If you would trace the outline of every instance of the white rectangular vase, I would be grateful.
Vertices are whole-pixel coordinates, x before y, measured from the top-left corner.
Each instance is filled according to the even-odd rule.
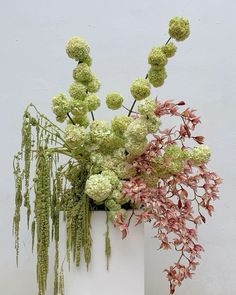
[[[116,295],[127,294],[144,295],[144,229],[143,224],[135,226],[135,219],[134,217],[130,225],[127,237],[122,241],[120,229],[116,228],[110,223],[111,256],[108,271],[106,266],[105,245],[106,219],[106,212],[97,211],[92,213],[91,221],[92,249],[92,256],[88,272],[82,256],[81,265],[77,269],[72,262],[70,272],[65,262],[64,270],[65,274],[65,295]],[[60,239],[61,243],[66,240],[65,233],[62,233]],[[64,248],[60,246],[61,247],[60,252]]]

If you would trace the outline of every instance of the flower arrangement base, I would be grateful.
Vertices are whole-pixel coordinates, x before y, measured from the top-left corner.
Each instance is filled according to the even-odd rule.
[[[111,255],[109,263],[109,269],[107,270],[105,250],[106,213],[101,211],[96,211],[92,213],[91,222],[91,229],[93,244],[92,259],[87,273],[87,267],[81,256],[81,264],[77,269],[72,262],[71,264],[71,268],[68,272],[68,267],[64,264],[65,288],[65,294],[70,295],[76,295],[80,294],[87,295],[118,295],[126,293],[129,294],[144,295],[144,228],[143,224],[135,225],[135,217],[131,222],[129,229],[129,233],[126,238],[122,241],[120,231],[111,224],[109,229],[111,244]],[[65,231],[60,236],[61,241],[67,240],[66,239]],[[66,249],[62,247],[64,243],[61,243],[60,253],[63,255]]]

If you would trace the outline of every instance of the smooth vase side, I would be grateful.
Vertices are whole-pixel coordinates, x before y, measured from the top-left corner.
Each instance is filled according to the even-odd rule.
[[[96,211],[92,213],[91,221],[92,249],[92,257],[88,272],[82,256],[81,265],[77,269],[72,262],[70,272],[65,262],[64,270],[65,278],[65,294],[68,295],[111,295],[129,294],[144,295],[144,228],[143,224],[135,226],[135,220],[132,219],[127,237],[123,240],[121,238],[121,232],[110,223],[111,256],[109,264],[109,270],[107,270],[105,250],[106,212]],[[65,254],[65,248],[62,242],[60,244],[60,250],[61,256]],[[66,241],[65,231],[63,231],[60,238],[61,241]]]

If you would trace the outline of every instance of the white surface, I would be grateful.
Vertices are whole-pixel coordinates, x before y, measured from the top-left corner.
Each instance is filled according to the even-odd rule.
[[[146,56],[152,46],[164,42],[167,38],[167,22],[172,16],[181,15],[189,18],[191,25],[191,37],[179,45],[177,55],[168,62],[168,78],[162,88],[152,92],[162,98],[184,99],[188,105],[197,109],[202,118],[202,124],[199,129],[199,134],[204,133],[213,152],[211,167],[220,173],[225,182],[221,187],[221,200],[216,202],[216,213],[200,231],[200,241],[205,249],[201,264],[192,280],[186,281],[181,288],[177,290],[176,295],[235,295],[236,259],[235,249],[236,239],[235,188],[236,142],[235,119],[236,99],[235,77],[236,61],[235,57],[236,47],[236,20],[235,16],[236,4],[235,0],[211,0],[199,1],[181,0],[177,1],[143,0],[56,1],[8,0],[1,0],[0,19],[1,40],[0,53],[0,78],[1,82],[0,101],[1,105],[0,202],[0,294],[9,295],[36,295],[36,289],[34,261],[31,255],[30,243],[23,219],[20,266],[18,271],[15,266],[13,243],[11,235],[11,223],[14,207],[14,186],[11,171],[13,154],[19,149],[21,116],[23,109],[31,100],[45,113],[52,115],[49,109],[51,97],[59,92],[65,91],[72,80],[71,73],[75,63],[68,59],[64,51],[65,42],[73,35],[79,35],[87,39],[91,46],[94,63],[93,68],[103,85],[99,94],[102,98],[109,91],[118,91],[125,95],[127,106],[131,104],[129,85],[133,79],[144,76],[147,69]],[[145,278],[146,286],[146,295],[167,295],[168,284],[164,277],[162,270],[175,260],[171,252],[157,252],[158,244],[156,240],[151,238],[151,228],[147,225],[146,230],[145,258],[146,270]],[[97,118],[109,119],[115,114],[104,109],[104,105],[96,114]],[[124,287],[123,293],[132,294]],[[96,294],[103,295],[103,290],[98,290]]]
[[[94,212],[91,219],[93,244],[92,259],[89,267],[89,271],[88,273],[82,256],[80,268],[72,266],[70,272],[65,272],[65,294],[70,295],[75,295],[79,294],[88,295],[93,295],[98,293],[98,290],[102,290],[102,295],[119,295],[124,293],[124,286],[134,294],[139,295],[144,295],[144,229],[142,225],[135,226],[133,221],[130,225],[129,232],[126,239],[122,240],[121,237],[121,233],[111,225],[110,228],[111,250],[112,251],[109,266],[109,270],[106,269],[106,262],[104,236],[106,229],[106,216],[105,212]],[[65,236],[64,233],[61,237],[61,241],[65,240]],[[65,253],[65,251],[61,251],[61,253]],[[62,246],[60,250],[63,250]]]

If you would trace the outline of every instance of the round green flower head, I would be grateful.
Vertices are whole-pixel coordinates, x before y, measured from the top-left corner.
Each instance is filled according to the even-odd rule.
[[[106,170],[102,172],[102,176],[103,175],[109,178],[110,182],[113,187],[114,188],[115,188],[119,187],[120,183],[120,181],[116,174],[116,173],[111,170]]]
[[[191,153],[190,157],[193,162],[194,165],[199,166],[208,162],[210,158],[211,154],[211,152],[208,146],[204,145],[200,145],[200,146],[193,148],[192,152]]]
[[[90,122],[89,118],[88,118],[87,114],[85,115],[76,115],[72,116],[72,119],[75,124],[82,126],[86,128],[89,126]],[[69,118],[67,121],[67,124],[73,124]]]
[[[133,141],[138,140],[136,141],[144,140],[146,137],[148,133],[146,123],[139,119],[137,119],[135,120],[129,124],[129,125],[126,132],[125,133],[125,137],[128,139],[132,138]]]
[[[94,78],[93,77],[90,67],[85,63],[79,63],[75,69],[73,71],[73,76],[74,80],[78,81],[79,82],[85,82],[90,81]]]
[[[101,143],[111,134],[111,130],[107,122],[106,121],[96,120],[92,122],[90,126],[90,136],[93,142],[100,144]]]
[[[125,147],[128,152],[130,156],[134,156],[137,157],[141,155],[145,150],[147,146],[147,140],[141,141],[128,140],[125,145]]]
[[[91,94],[86,97],[87,108],[88,106],[88,111],[95,111],[100,105],[100,100],[98,96],[94,94]]]
[[[150,83],[145,79],[140,78],[133,81],[130,88],[130,91],[132,95],[136,100],[140,100],[144,99],[150,95],[150,91],[151,87]]]
[[[154,65],[160,67],[164,67],[167,63],[168,60],[165,54],[162,50],[162,48],[158,47],[154,47],[151,51],[148,56],[148,63],[152,65]]]
[[[164,67],[159,69],[157,69],[153,67],[151,67],[148,73],[148,78],[150,82],[153,86],[154,87],[159,87],[163,85],[165,80],[167,76],[166,72]]]
[[[76,60],[77,61],[83,61],[87,59],[89,55],[90,50],[89,46],[85,40],[79,37],[75,37],[72,37],[68,42],[66,46],[66,51],[69,57]]]
[[[121,209],[121,205],[117,203],[114,199],[108,199],[105,201],[105,205],[109,210],[113,211],[117,211]]]
[[[70,110],[69,102],[68,101],[64,94],[58,94],[58,95],[53,97],[52,100],[52,109],[55,115],[58,122],[64,122],[66,118],[67,114]]]
[[[175,55],[177,48],[173,43],[169,43],[165,45],[161,48],[163,52],[166,56],[168,58],[173,57]]]
[[[175,17],[171,19],[169,23],[169,35],[177,41],[182,41],[186,39],[189,35],[190,33],[190,29],[189,22],[188,20],[181,17]]]
[[[107,136],[103,139],[101,148],[103,152],[107,152],[108,153],[120,148],[123,147],[124,143],[124,139],[116,135],[112,132],[110,130],[110,135]]]
[[[132,122],[133,119],[130,117],[126,116],[122,115],[124,116],[118,116],[113,118],[112,121],[112,125],[111,123],[112,130],[116,135],[121,136],[122,136],[127,129],[128,125]]]
[[[69,88],[69,93],[72,98],[80,100],[84,100],[85,96],[86,98],[87,92],[86,94],[87,89],[85,85],[79,82],[74,82]]]
[[[156,133],[158,130],[161,124],[160,118],[153,114],[154,115],[148,114],[150,115],[141,115],[140,119],[143,123],[144,124],[146,125],[148,133]]]
[[[156,104],[155,100],[154,100],[150,98],[145,98],[147,99],[142,100],[139,105],[138,108],[139,113],[142,115],[149,115],[154,114],[154,112],[156,108]]]
[[[85,189],[85,193],[92,199],[97,202],[101,202],[105,200],[110,195],[112,190],[112,186],[108,177],[100,174],[94,174],[96,175],[91,175],[87,181],[86,182]]]
[[[84,101],[77,100],[72,98],[72,100],[71,98],[69,102],[70,104],[70,109],[72,114],[76,116],[83,116],[87,114],[88,110],[87,103]]]
[[[91,81],[87,83],[87,88],[90,93],[94,93],[98,92],[98,89],[99,91],[101,85],[99,80],[97,79],[95,75],[94,74]]]
[[[86,129],[83,127],[78,126],[74,125],[67,125],[66,130],[65,128],[65,133],[64,138],[67,143],[72,147],[74,148],[75,147],[83,145],[86,135]]]
[[[92,58],[89,56],[88,56],[82,61],[85,63],[89,66],[93,65],[92,64]]]
[[[119,109],[122,105],[123,101],[123,97],[120,94],[116,93],[111,93],[106,96],[106,103],[108,108],[114,110],[115,110]]]
[[[128,179],[135,176],[137,173],[136,168],[131,165],[124,161],[123,161],[114,168],[116,173],[117,174],[119,178],[124,179]]]

